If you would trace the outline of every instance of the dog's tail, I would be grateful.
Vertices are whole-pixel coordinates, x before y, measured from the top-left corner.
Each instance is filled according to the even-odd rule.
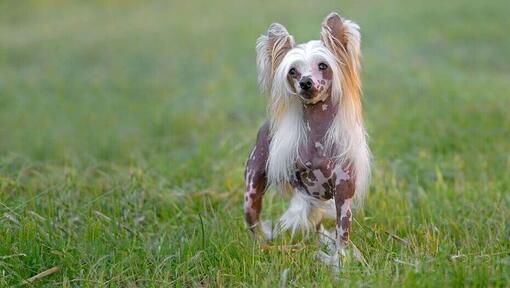
[[[281,217],[278,224],[278,232],[282,232],[290,229],[292,237],[293,237],[296,231],[300,231],[307,235],[310,231],[314,231],[321,220],[323,213],[322,209],[314,206],[314,200],[300,192],[296,191],[290,202],[289,206],[285,213]]]

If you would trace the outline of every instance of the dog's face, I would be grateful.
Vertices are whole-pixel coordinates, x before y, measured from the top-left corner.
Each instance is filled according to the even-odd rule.
[[[359,26],[352,21],[343,19],[336,13],[330,13],[324,20],[321,26],[320,40],[314,40],[297,46],[294,39],[283,25],[276,23],[271,24],[266,33],[259,37],[256,44],[258,78],[260,87],[269,98],[269,114],[274,121],[279,121],[288,110],[299,106],[300,102],[313,104],[331,97],[334,104],[348,103],[344,107],[349,110],[351,115],[359,115],[360,105],[360,84],[359,75],[360,41]]]
[[[331,63],[332,56],[328,54],[326,49],[320,41],[311,41],[308,43],[299,45],[288,52],[282,61],[281,65],[287,69],[287,77],[290,86],[296,96],[305,103],[315,103],[321,100],[324,100],[331,94],[329,90],[331,89],[334,63]]]

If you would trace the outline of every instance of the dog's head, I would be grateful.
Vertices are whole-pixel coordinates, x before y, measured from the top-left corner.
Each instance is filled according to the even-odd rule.
[[[358,90],[355,94],[359,94],[360,85],[359,80],[360,37],[358,25],[348,20],[343,19],[336,13],[331,13],[324,20],[322,24],[321,39],[297,45],[294,39],[283,25],[274,23],[269,26],[267,33],[258,38],[256,48],[257,56],[258,79],[261,90],[269,96],[273,112],[278,114],[294,101],[298,101],[308,104],[316,103],[332,96],[334,101],[338,101],[347,94],[352,94],[350,89]]]

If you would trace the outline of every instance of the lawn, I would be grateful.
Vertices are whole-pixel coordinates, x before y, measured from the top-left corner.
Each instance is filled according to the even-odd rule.
[[[216,1],[108,1],[0,1],[0,287],[20,286],[32,276],[57,266],[54,273],[33,282],[44,287],[205,287],[257,287],[402,286],[407,287],[510,286],[510,38],[508,34],[510,6],[507,1],[334,1]],[[245,227],[242,209],[244,162],[265,114],[265,100],[256,87],[254,40],[274,21],[283,22],[298,42],[318,39],[322,18],[333,9],[360,24],[362,31],[364,112],[374,160],[371,187],[362,207],[354,212],[352,241],[367,261],[346,260],[338,278],[313,257],[318,248],[314,239],[277,238],[267,249],[254,242]],[[264,218],[277,217],[287,204],[277,192],[266,195]]]

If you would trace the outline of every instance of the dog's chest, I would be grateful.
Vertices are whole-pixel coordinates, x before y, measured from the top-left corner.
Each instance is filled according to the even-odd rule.
[[[335,116],[334,112],[327,109],[332,110],[331,104],[328,100],[326,103],[319,103],[315,105],[304,108],[305,123],[307,131],[307,142],[299,150],[299,154],[295,162],[295,181],[292,181],[293,186],[299,190],[316,198],[323,200],[327,200],[332,198],[335,192],[336,187],[340,184],[341,181],[346,181],[350,179],[348,172],[344,171],[340,166],[335,164],[328,152],[324,144],[325,136]]]
[[[315,198],[323,200],[331,199],[334,195],[336,187],[340,184],[341,181],[346,181],[350,179],[348,172],[343,170],[341,166],[335,164],[331,158],[325,155],[323,146],[317,144],[318,148],[310,147],[301,153],[295,163],[295,180],[293,186],[299,190]]]

